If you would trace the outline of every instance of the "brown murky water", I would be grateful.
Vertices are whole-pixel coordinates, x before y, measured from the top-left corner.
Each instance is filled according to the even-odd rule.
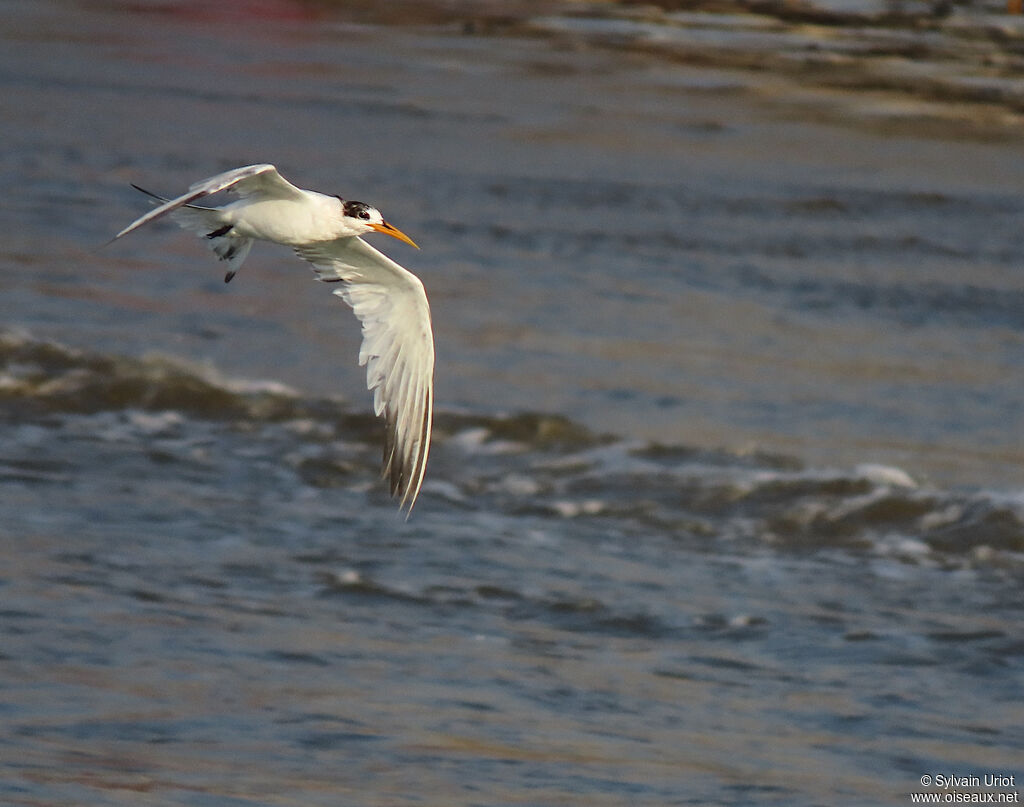
[[[7,3],[0,52],[0,166],[7,188],[0,253],[0,803],[16,805],[726,805],[907,804],[924,774],[1021,774],[1021,554],[1024,550],[1024,293],[1021,282],[1019,21],[990,6],[858,3],[668,10],[610,4],[210,3]],[[424,493],[410,522],[399,520],[376,479],[379,435],[355,360],[359,325],[286,250],[258,248],[229,287],[201,244],[169,226],[95,249],[145,207],[130,181],[170,194],[220,169],[269,159],[297,184],[372,202],[424,248],[385,247],[426,282],[437,334],[437,439]]]

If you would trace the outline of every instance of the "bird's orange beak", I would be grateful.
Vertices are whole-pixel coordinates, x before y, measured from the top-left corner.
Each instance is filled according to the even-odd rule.
[[[408,236],[398,229],[386,222],[379,223],[381,224],[370,223],[369,226],[379,232],[389,235],[407,243],[415,248],[419,249],[418,245]]]

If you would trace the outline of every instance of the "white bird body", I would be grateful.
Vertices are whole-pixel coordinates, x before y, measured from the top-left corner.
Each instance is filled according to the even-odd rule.
[[[162,203],[114,236],[118,239],[141,226],[166,215],[199,234],[228,267],[225,282],[232,280],[256,239],[287,245],[312,265],[319,280],[343,284],[335,293],[351,306],[362,325],[363,340],[358,363],[367,367],[367,387],[374,392],[374,412],[387,420],[383,469],[401,506],[411,510],[422,484],[429,448],[432,419],[434,350],[429,305],[420,279],[358,237],[369,232],[383,232],[416,246],[406,235],[386,222],[375,207],[295,187],[281,176],[273,165],[261,164],[234,169],[193,184],[188,192],[170,201],[134,186]],[[242,198],[221,207],[201,207],[192,202],[223,191],[235,192]]]
[[[302,197],[294,199],[240,199],[221,208],[221,223],[233,225],[235,231],[242,236],[292,246],[300,246],[308,243],[362,235],[366,229],[355,229],[344,221],[343,202],[336,196],[329,196],[318,192],[302,190]]]

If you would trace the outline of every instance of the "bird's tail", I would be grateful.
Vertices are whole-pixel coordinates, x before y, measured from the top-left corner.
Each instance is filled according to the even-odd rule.
[[[227,264],[225,282],[230,282],[246,258],[254,240],[234,234],[231,224],[225,224],[222,209],[195,205],[185,205],[170,212],[170,218],[182,227],[193,231],[203,238],[219,259]],[[134,188],[161,203],[168,200],[141,187],[133,184]]]

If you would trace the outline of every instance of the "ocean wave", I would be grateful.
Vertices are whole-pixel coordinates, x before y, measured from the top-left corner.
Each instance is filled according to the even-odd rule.
[[[931,566],[1020,565],[1024,558],[1024,491],[942,490],[915,479],[904,468],[867,464],[849,469],[807,468],[798,458],[759,452],[741,453],[634,442],[595,433],[563,416],[543,413],[487,414],[440,410],[423,510],[489,511],[511,518],[539,519],[549,524],[582,524],[624,536],[648,534],[695,547],[710,541],[751,549],[796,553],[835,551]],[[82,467],[45,459],[36,448],[86,431],[101,442],[145,445],[151,462],[164,464],[169,478],[182,469],[231,461],[229,448],[219,460],[208,447],[244,434],[244,462],[260,461],[286,475],[296,494],[344,489],[361,496],[374,487],[381,424],[365,409],[348,409],[342,400],[307,396],[275,382],[241,382],[223,378],[213,370],[163,356],[128,357],[79,350],[14,331],[0,332],[0,413],[9,425],[12,451],[0,470],[0,479],[28,484],[64,484]]]
[[[22,331],[0,331],[0,399],[8,410],[26,406],[36,413],[90,413],[114,409],[173,410],[199,417],[221,419],[245,417],[276,419],[297,417],[304,407],[297,393],[280,384],[253,384],[227,381],[209,369],[191,365],[179,359],[156,355],[139,358],[90,352],[69,347],[55,342],[35,339]]]

